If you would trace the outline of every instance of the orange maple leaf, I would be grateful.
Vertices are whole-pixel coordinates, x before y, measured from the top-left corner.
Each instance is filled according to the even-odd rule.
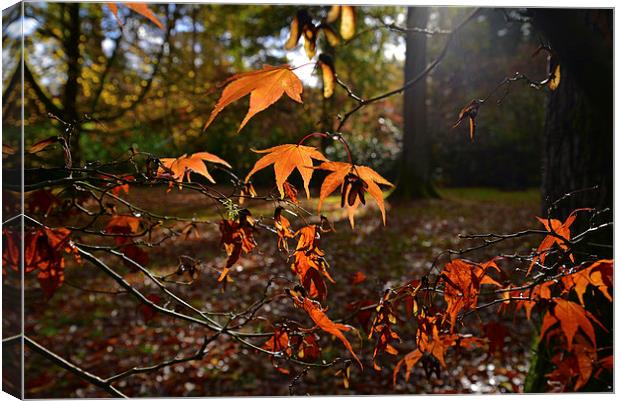
[[[553,371],[545,375],[552,381],[562,383],[562,386],[565,387],[574,380],[573,390],[576,391],[585,385],[591,377],[594,366],[597,360],[597,353],[595,348],[591,345],[581,336],[577,336],[573,351],[569,353],[557,353],[551,358],[551,362],[557,367]]]
[[[351,227],[354,227],[354,215],[356,210],[360,203],[365,204],[364,193],[367,191],[375,200],[382,214],[383,223],[386,224],[386,217],[383,194],[378,184],[394,187],[395,186],[369,167],[354,165],[350,163],[325,161],[316,168],[332,172],[325,179],[321,187],[318,208],[319,213],[324,199],[340,186],[341,188],[341,208],[346,205]]]
[[[324,300],[327,294],[327,288],[321,276],[322,273],[331,283],[335,282],[329,274],[327,270],[329,266],[324,257],[324,252],[318,246],[318,241],[319,237],[316,225],[310,225],[302,228],[293,235],[299,238],[294,255],[294,260],[291,268],[298,277],[301,284],[308,293],[309,297]]]
[[[561,250],[566,251],[569,249],[567,243],[571,238],[570,227],[576,219],[576,212],[591,210],[587,208],[581,208],[575,210],[568,216],[564,222],[556,219],[547,219],[536,217],[544,226],[546,230],[552,234],[545,237],[539,246],[526,274],[528,276],[536,262],[544,263],[548,252],[549,252],[554,244],[557,244]],[[570,261],[574,261],[573,255],[569,254]]]
[[[358,363],[361,369],[363,370],[363,365],[353,350],[351,345],[342,332],[350,331],[351,327],[339,323],[335,323],[329,319],[320,307],[319,304],[307,298],[300,299],[296,297],[295,300],[298,305],[304,309],[317,326],[324,331],[333,335],[339,339],[353,356]]]
[[[274,225],[276,229],[278,237],[278,250],[284,250],[287,254],[289,249],[287,240],[294,237],[294,233],[291,229],[291,225],[289,221],[286,217],[282,216],[282,212],[283,208],[279,205],[274,212]]]
[[[244,213],[239,213],[237,220],[221,220],[219,226],[222,236],[221,243],[224,247],[228,257],[226,264],[219,277],[217,282],[221,282],[228,278],[227,276],[230,269],[240,258],[242,251],[246,254],[250,253],[257,245],[254,236],[254,221],[247,209],[243,209]]]
[[[284,184],[289,176],[296,167],[302,177],[305,191],[308,199],[310,197],[309,190],[309,184],[314,170],[313,169],[312,159],[323,161],[328,161],[316,148],[308,146],[291,144],[285,144],[262,150],[252,150],[257,153],[268,153],[258,160],[245,179],[246,183],[254,173],[273,164],[277,187],[283,200],[285,195]]]
[[[130,2],[126,3],[121,3],[128,8],[152,21],[155,24],[161,29],[164,30],[164,26],[154,13],[151,11],[146,3],[141,3]],[[115,2],[110,2],[106,4],[112,12],[118,23],[122,27],[123,25],[118,15],[118,7]]]
[[[558,323],[567,341],[567,349],[571,352],[573,345],[573,340],[579,328],[586,335],[594,347],[596,347],[596,340],[594,328],[591,322],[598,324],[603,330],[608,331],[591,313],[578,304],[564,299],[555,299],[552,307],[545,315],[542,322],[540,338],[543,339],[551,327]]]
[[[182,183],[185,179],[191,183],[190,172],[194,172],[203,176],[213,183],[215,182],[206,167],[205,162],[210,162],[220,164],[225,166],[231,168],[230,164],[216,155],[206,152],[199,152],[188,156],[185,154],[178,158],[161,158],[160,161],[163,167],[160,167],[158,171],[158,176],[161,176],[167,172],[167,170],[172,173],[172,178],[180,183]]]
[[[444,298],[447,304],[446,312],[450,318],[451,330],[454,330],[457,316],[460,311],[471,309],[477,305],[481,284],[501,285],[487,275],[487,269],[492,268],[499,271],[499,268],[493,260],[480,265],[468,262],[461,259],[456,259],[446,264],[442,271],[441,276],[446,284],[444,291]]]
[[[600,260],[595,262],[590,266],[575,273],[566,276],[562,278],[562,282],[567,291],[574,290],[578,297],[582,306],[585,306],[583,295],[590,284],[598,290],[611,302],[614,301],[608,289],[613,289],[613,268],[614,262],[612,258],[611,260]]]
[[[273,66],[265,65],[263,69],[235,75],[227,80],[226,85],[204,128],[206,130],[220,112],[231,103],[238,100],[250,93],[250,103],[248,111],[238,130],[238,133],[252,117],[270,106],[278,100],[279,100],[285,92],[290,98],[299,103],[303,103],[301,97],[303,89],[302,83],[294,73],[289,65]]]

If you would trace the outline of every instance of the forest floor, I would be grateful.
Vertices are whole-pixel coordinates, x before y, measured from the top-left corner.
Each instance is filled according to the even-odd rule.
[[[274,368],[269,357],[235,343],[224,335],[213,344],[206,358],[161,369],[154,373],[133,375],[116,383],[119,389],[130,396],[191,396],[369,394],[470,393],[518,392],[523,389],[534,325],[520,313],[498,315],[497,309],[489,308],[469,316],[463,331],[482,336],[484,324],[499,321],[504,342],[492,356],[486,348],[457,354],[451,351],[447,355],[448,369],[427,377],[420,362],[407,383],[402,373],[392,385],[392,369],[401,356],[415,348],[410,321],[395,326],[403,341],[397,345],[400,355],[380,357],[381,372],[372,369],[373,341],[367,339],[368,334],[354,318],[347,322],[360,329],[358,336],[346,334],[365,366],[364,372],[352,365],[350,389],[343,388],[342,377],[335,374],[342,366],[311,370],[292,386],[293,378],[303,370],[298,365],[282,364],[292,372],[288,376]],[[476,243],[459,238],[459,234],[490,233],[509,233],[536,226],[541,194],[536,190],[513,192],[471,188],[441,190],[442,199],[393,204],[387,201],[387,225],[383,226],[379,212],[373,203],[359,210],[354,231],[339,207],[339,197],[329,198],[323,212],[335,224],[335,232],[324,234],[320,246],[325,252],[335,284],[328,283],[327,313],[334,321],[351,315],[350,304],[357,301],[378,300],[386,289],[428,274],[435,259],[443,250],[465,248]],[[179,355],[188,355],[197,350],[206,333],[198,326],[177,321],[146,310],[105,275],[88,263],[80,265],[72,262],[67,265],[65,283],[49,301],[42,302],[35,290],[27,292],[26,329],[32,338],[81,367],[104,378],[134,366],[151,365]],[[196,232],[165,242],[159,247],[149,249],[149,269],[158,274],[171,273],[177,268],[179,255],[187,255],[205,262],[198,278],[190,285],[170,285],[172,289],[197,307],[217,311],[242,310],[263,295],[267,281],[275,275],[292,281],[278,280],[268,289],[270,295],[281,293],[295,280],[285,256],[277,251],[275,236],[263,230],[256,235],[257,249],[249,255],[243,255],[231,274],[232,280],[224,292],[216,280],[227,256],[220,245],[218,209],[205,205],[205,198],[187,191],[166,193],[160,188],[139,190],[132,188],[128,198],[153,210],[211,220],[214,224],[200,224]],[[33,353],[26,354],[26,398],[65,397],[106,397],[105,393]],[[254,330],[269,331],[282,315],[291,316],[307,328],[313,326],[307,316],[295,309],[287,297],[277,299],[264,306],[257,315],[261,324],[252,326]],[[534,238],[508,242],[467,255],[471,260],[484,261],[501,253],[526,252],[537,245]],[[146,278],[117,261],[109,260],[110,265],[144,293],[154,295],[158,291]],[[323,333],[319,333],[323,361],[350,356],[340,342]],[[249,202],[253,217],[271,218],[273,204]],[[523,265],[507,264],[502,266],[507,274],[522,274]],[[365,274],[365,281],[353,285],[353,275],[358,272]],[[301,202],[307,210],[316,210],[315,199]],[[294,228],[300,228],[300,220],[287,215]],[[257,339],[253,342],[260,346],[266,339]],[[166,300],[155,297],[162,305]]]

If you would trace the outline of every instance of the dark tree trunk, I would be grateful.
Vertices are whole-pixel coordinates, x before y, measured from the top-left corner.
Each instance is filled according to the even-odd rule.
[[[534,21],[550,42],[560,64],[560,86],[550,94],[547,107],[544,140],[543,178],[542,183],[544,213],[552,202],[568,192],[598,186],[598,190],[579,193],[558,205],[557,216],[564,219],[573,209],[581,207],[613,207],[613,93],[612,14],[610,10],[549,10],[541,9],[534,12]]]
[[[585,207],[600,208],[613,208],[613,50],[612,10],[602,10],[536,9],[531,12],[535,26],[545,35],[553,51],[552,63],[558,62],[560,66],[560,86],[549,94],[544,132],[542,193],[543,191],[542,213],[546,214],[550,205],[567,193],[594,187],[599,188],[580,192],[562,201],[552,210],[553,218],[565,219],[572,210]],[[525,392],[542,392],[546,390],[546,374],[552,369],[549,348],[542,342],[534,345],[533,353],[534,357],[525,385]],[[604,245],[611,246],[613,237],[611,230],[597,232],[589,243],[581,244],[576,255],[595,255],[599,258],[613,257],[613,249]],[[597,347],[614,347],[612,334],[597,330]],[[588,310],[601,310],[612,306],[604,300],[592,298],[586,301]],[[610,391],[601,380],[592,379],[582,390],[587,391]],[[613,310],[596,313],[606,327],[613,327]]]
[[[63,100],[64,120],[69,123],[75,123],[70,142],[73,165],[79,166],[81,159],[80,138],[80,124],[77,123],[80,119],[78,108],[78,96],[80,87],[78,80],[80,73],[80,52],[79,48],[81,31],[80,26],[80,3],[71,3],[66,5],[67,9],[67,21],[66,26],[68,34],[64,41],[64,48],[67,59],[67,80],[64,87]]]
[[[423,79],[404,92],[404,118],[403,147],[400,162],[398,184],[393,197],[407,199],[437,197],[437,193],[431,182],[431,144],[427,126],[426,90],[427,90],[426,80]],[[426,66],[426,50],[427,38],[423,33],[408,32],[406,42],[405,82],[409,81],[423,71]],[[408,7],[407,26],[425,28],[428,21],[429,11],[428,7]]]

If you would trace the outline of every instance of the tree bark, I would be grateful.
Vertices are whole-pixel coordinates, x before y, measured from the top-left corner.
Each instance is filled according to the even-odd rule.
[[[403,146],[400,163],[397,189],[393,193],[392,197],[403,199],[410,199],[434,197],[438,196],[431,179],[431,144],[427,126],[426,90],[427,90],[426,79],[423,79],[404,92],[404,117]],[[406,43],[405,82],[412,79],[426,68],[426,50],[427,40],[426,35],[411,31],[407,33]],[[407,15],[407,26],[425,28],[428,22],[429,12],[428,7],[409,7]]]
[[[544,149],[542,189],[544,214],[552,202],[569,192],[597,186],[597,190],[583,192],[569,198],[558,205],[557,218],[565,218],[573,210],[580,207],[613,208],[613,74],[612,37],[612,13],[608,10],[557,10],[541,9],[534,12],[534,22],[549,40],[560,65],[560,86],[551,93],[548,100],[544,133]]]
[[[544,134],[542,194],[542,212],[545,216],[551,204],[568,193],[594,187],[598,189],[582,191],[561,201],[552,211],[552,217],[564,220],[574,209],[588,207],[600,209],[613,207],[613,19],[611,10],[537,9],[531,12],[534,24],[546,37],[553,52],[552,61],[560,64],[560,82],[558,88],[550,93],[547,104]],[[546,390],[546,375],[552,368],[550,361],[550,350],[543,341],[534,345],[534,359],[525,384],[525,392],[542,392]],[[588,243],[581,245],[575,255],[595,255],[599,258],[613,258],[611,228],[596,233]],[[613,347],[613,335],[597,330],[597,347]],[[591,298],[586,300],[586,309],[591,310],[612,307],[606,300]],[[581,391],[610,391],[600,380],[589,380]],[[606,327],[613,327],[613,310],[598,313]],[[578,220],[572,227],[580,229]],[[579,263],[582,256],[577,256]]]
[[[81,71],[79,46],[81,33],[80,24],[80,3],[71,3],[67,5],[67,13],[68,15],[67,28],[68,35],[64,41],[64,48],[67,59],[67,80],[64,87],[63,102],[64,115],[60,116],[68,123],[73,124],[74,128],[70,140],[70,145],[72,156],[73,165],[78,167],[81,161],[80,136],[80,118],[78,108],[78,97],[80,86],[78,80]]]

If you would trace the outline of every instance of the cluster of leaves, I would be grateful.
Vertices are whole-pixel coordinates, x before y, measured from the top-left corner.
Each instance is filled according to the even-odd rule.
[[[321,352],[317,334],[320,330],[334,337],[343,345],[361,369],[365,366],[344,333],[359,331],[352,326],[329,317],[326,280],[335,285],[321,242],[333,228],[325,216],[314,216],[299,205],[296,189],[287,181],[295,169],[301,176],[306,197],[310,199],[310,182],[316,169],[327,171],[319,193],[317,215],[326,198],[340,187],[340,207],[345,208],[352,228],[359,204],[365,205],[367,192],[375,200],[386,225],[386,213],[381,186],[394,186],[369,167],[356,164],[341,133],[320,132],[306,135],[296,144],[281,144],[255,153],[263,154],[243,180],[230,170],[230,163],[207,151],[168,159],[134,151],[125,162],[134,169],[117,174],[105,171],[105,167],[119,169],[122,163],[74,168],[65,162],[66,178],[42,183],[41,187],[58,186],[70,197],[69,207],[88,218],[82,226],[50,228],[43,223],[25,233],[23,262],[19,251],[20,238],[16,232],[3,228],[3,275],[18,272],[22,263],[26,273],[36,272],[41,286],[49,298],[64,281],[65,253],[70,252],[102,270],[139,301],[146,321],[159,313],[196,324],[214,333],[191,358],[203,358],[209,342],[223,334],[243,345],[268,355],[277,369],[285,375],[292,372],[279,364],[283,360],[306,366],[328,368],[337,362],[318,362]],[[357,303],[354,315],[374,341],[373,368],[380,371],[383,354],[394,357],[403,354],[395,363],[393,380],[396,384],[403,367],[407,381],[420,361],[428,376],[448,367],[447,354],[488,346],[489,352],[497,351],[499,339],[487,325],[484,333],[468,332],[467,317],[484,308],[496,307],[499,313],[524,310],[529,320],[535,310],[543,316],[540,337],[558,351],[553,360],[555,367],[548,378],[574,390],[582,388],[594,373],[612,367],[609,350],[597,348],[597,329],[609,331],[587,306],[586,295],[596,290],[609,302],[613,302],[613,260],[576,259],[572,248],[592,229],[576,234],[570,231],[580,212],[593,212],[579,209],[563,221],[538,218],[545,229],[514,234],[482,236],[483,245],[457,252],[461,257],[446,261],[436,275],[429,274],[383,292],[379,299]],[[173,237],[188,236],[199,222],[195,218],[180,231],[165,225],[170,221],[188,221],[180,217],[163,215],[134,206],[126,197],[131,186],[151,186],[159,184],[197,192],[226,210],[218,224],[227,261],[216,273],[224,291],[236,263],[259,247],[255,235],[258,230],[274,233],[278,250],[284,254],[297,281],[293,287],[268,299],[266,286],[265,295],[241,313],[212,313],[201,310],[169,289],[169,275],[157,276],[148,267],[150,260],[144,248],[155,246]],[[225,82],[225,87],[206,124],[205,130],[225,107],[249,94],[251,104],[239,130],[257,113],[274,104],[284,93],[300,104],[303,85],[290,66],[283,65],[235,75]],[[544,235],[539,248],[526,258],[503,255],[481,262],[464,259],[463,254],[507,239],[528,235]],[[282,322],[269,322],[274,331],[266,333],[251,324],[262,305],[284,299],[305,313],[309,328],[282,315]],[[154,283],[167,298],[163,307],[160,295],[143,293],[90,252],[94,249],[116,257]],[[335,32],[326,25],[314,25],[307,13],[297,13],[290,32],[295,45],[303,33],[309,58],[313,53],[319,29],[329,38]],[[345,162],[328,160],[317,148],[303,144],[316,136],[342,142],[350,159]],[[326,20],[327,24],[341,18],[340,33],[345,40],[353,35],[355,17],[351,6],[334,6]],[[240,206],[246,197],[274,203],[273,224],[268,225]],[[256,173],[273,165],[277,194],[258,196],[250,180]],[[204,163],[211,163],[231,175],[235,190],[229,197],[205,182],[216,183]],[[50,191],[42,190],[30,212],[46,215],[63,204]],[[202,262],[181,254],[179,267],[172,275],[188,274],[193,278]],[[405,353],[399,343],[408,340],[396,331],[407,324],[415,324],[414,349]],[[71,159],[68,142],[50,139],[29,148],[35,154],[61,141],[67,161]],[[297,230],[283,214],[290,206],[311,216],[300,218]],[[459,122],[469,117],[472,139],[478,106],[473,104],[460,113]],[[91,246],[77,242],[92,235],[97,239],[111,237],[113,243]],[[343,377],[344,386],[349,387],[351,359],[336,373]],[[131,370],[120,377],[189,360],[178,358],[154,367]],[[156,19],[146,8],[127,5],[133,10]],[[526,259],[529,265],[526,274],[520,274],[520,259]],[[125,214],[106,202],[111,199],[128,210]],[[352,279],[352,285],[366,280],[362,272]],[[98,383],[109,387],[118,375]],[[263,338],[259,344],[251,342],[254,337]],[[288,242],[297,240],[293,249]],[[116,5],[109,6],[116,15]],[[172,302],[180,308],[167,307]]]

